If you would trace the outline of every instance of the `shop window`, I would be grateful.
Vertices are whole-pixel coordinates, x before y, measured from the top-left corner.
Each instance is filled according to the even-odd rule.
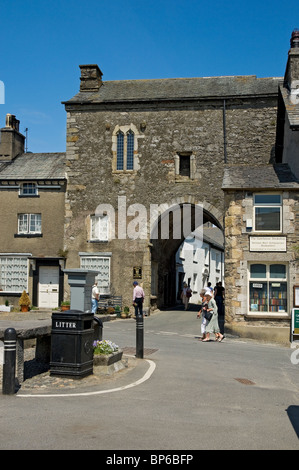
[[[254,231],[273,232],[278,232],[282,231],[282,200],[281,195],[277,194],[254,194]]]
[[[288,309],[287,300],[287,276],[286,265],[282,264],[251,264],[249,275],[249,312],[287,313]]]

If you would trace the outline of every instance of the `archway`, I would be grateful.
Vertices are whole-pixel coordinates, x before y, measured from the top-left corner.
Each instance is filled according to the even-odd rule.
[[[166,308],[176,305],[176,273],[175,256],[178,249],[182,242],[188,237],[202,237],[202,233],[201,229],[206,222],[210,222],[223,231],[223,215],[214,207],[209,204],[201,203],[180,201],[168,206],[163,206],[161,212],[157,217],[152,226],[150,242],[151,244],[151,266],[152,270],[151,279],[151,285],[152,303],[159,308]]]

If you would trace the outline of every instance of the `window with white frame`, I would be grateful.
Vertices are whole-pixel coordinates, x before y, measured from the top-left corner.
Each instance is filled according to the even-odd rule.
[[[104,241],[108,241],[109,235],[109,221],[108,216],[109,215],[106,214],[99,216],[91,216],[91,227],[90,238],[91,240]]]
[[[27,183],[22,183],[20,187],[20,195],[25,196],[36,196],[38,195],[38,191],[37,184],[35,183],[29,182],[25,182]]]
[[[41,214],[18,214],[18,234],[41,234]]]
[[[287,303],[287,265],[275,263],[252,263],[249,267],[249,312],[256,312],[279,313],[287,313],[288,304]]]
[[[28,258],[24,256],[12,255],[5,255],[0,257],[0,292],[14,292],[19,293],[24,291],[22,290],[27,290],[28,268]]]
[[[98,282],[98,286],[100,294],[110,294],[110,256],[100,255],[96,255],[80,254],[80,267],[87,270],[98,271],[98,274],[96,275],[96,279]]]
[[[280,194],[254,194],[254,231],[271,232],[278,232],[282,231],[282,198]]]

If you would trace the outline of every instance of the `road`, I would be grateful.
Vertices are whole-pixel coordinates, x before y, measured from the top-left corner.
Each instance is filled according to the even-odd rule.
[[[294,351],[290,348],[227,337],[220,343],[212,341],[208,343],[199,342],[200,322],[193,311],[163,311],[144,319],[144,359],[131,359],[133,366],[124,372],[118,372],[103,384],[102,389],[89,388],[68,393],[57,390],[58,396],[27,396],[21,392],[13,396],[0,395],[0,449],[59,449],[147,450],[174,451],[179,449],[188,451],[204,449],[217,450],[286,449],[299,450],[299,364],[291,358]],[[104,338],[112,340],[129,352],[136,345],[136,323],[134,319],[112,321],[104,324]]]

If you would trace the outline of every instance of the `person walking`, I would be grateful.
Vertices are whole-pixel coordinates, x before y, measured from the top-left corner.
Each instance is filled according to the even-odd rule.
[[[205,290],[206,289],[202,289],[199,294],[202,300],[202,303],[199,311],[197,315],[197,319],[201,317],[201,331],[202,337],[198,339],[201,341],[205,339],[206,335],[206,327],[207,321],[203,314],[203,310],[205,306],[206,302],[204,302]]]
[[[224,296],[225,290],[223,286],[221,281],[220,281],[216,284],[215,291],[214,289],[215,296],[214,297],[217,305],[218,311],[218,315],[220,316],[224,314]]]
[[[93,286],[92,287],[92,310],[91,310],[93,314],[96,314],[97,312],[98,307],[98,303],[100,296],[100,294],[97,286],[99,282],[95,281]]]
[[[191,296],[192,296],[192,291],[190,287],[191,286],[188,286],[186,282],[184,282],[183,287],[182,293],[181,294],[181,298],[184,305],[185,310],[189,309],[188,308],[189,301]]]
[[[139,282],[135,281],[133,283],[134,288],[133,289],[133,305],[135,309],[135,316],[137,317],[139,310],[139,315],[143,316],[143,304],[145,295],[142,287],[138,285],[138,283]]]
[[[218,322],[218,311],[216,301],[214,300],[210,291],[205,291],[204,301],[207,302],[207,311],[208,312],[212,313],[212,317],[210,321],[208,323],[206,327],[206,338],[202,340],[204,341],[202,342],[206,342],[210,341],[210,333],[214,333],[216,341],[220,342],[224,339],[224,335],[221,334]]]

